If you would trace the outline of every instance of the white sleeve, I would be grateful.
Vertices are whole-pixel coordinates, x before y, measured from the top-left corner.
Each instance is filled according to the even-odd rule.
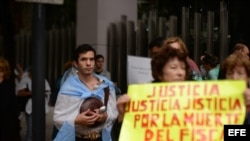
[[[17,85],[16,88],[17,91],[27,88],[28,81],[26,80],[29,80],[25,77],[23,77]]]
[[[74,127],[75,127],[75,124],[74,124],[76,116],[80,113],[79,112],[78,110],[81,102],[79,98],[77,97],[67,95],[59,94],[58,95],[54,110],[54,116],[53,118],[55,126],[56,126],[59,130],[65,121],[66,121],[71,125]]]
[[[51,88],[47,80],[45,80],[45,92],[46,90],[45,94],[50,95],[51,93]]]
[[[111,92],[110,90],[109,100],[108,101],[107,111],[108,117],[105,123],[106,128],[107,127],[112,126],[118,115],[118,111],[116,105],[116,97],[114,89],[113,88]]]

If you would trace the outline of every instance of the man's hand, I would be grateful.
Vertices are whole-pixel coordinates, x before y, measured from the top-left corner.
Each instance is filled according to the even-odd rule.
[[[94,124],[99,117],[98,114],[97,115],[94,111],[93,113],[89,108],[88,110],[83,112],[78,115],[77,116],[75,120],[75,124],[81,124],[79,125],[89,126]]]
[[[107,112],[102,113],[98,112],[101,110],[99,109],[97,109],[95,110],[97,115],[98,115],[98,117],[97,121],[102,123],[106,121],[108,114],[107,116]]]

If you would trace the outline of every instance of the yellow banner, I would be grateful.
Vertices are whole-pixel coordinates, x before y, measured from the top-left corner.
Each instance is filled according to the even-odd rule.
[[[246,88],[246,83],[243,81],[204,81],[200,82],[196,81],[191,81],[187,82],[161,83],[130,85],[128,89],[128,94],[131,98],[130,102],[126,107],[126,113],[122,125],[119,141],[223,141],[223,124],[243,124],[245,118],[246,110],[243,97],[243,93]]]

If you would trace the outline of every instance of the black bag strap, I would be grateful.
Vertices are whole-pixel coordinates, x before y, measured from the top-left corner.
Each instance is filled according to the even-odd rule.
[[[107,109],[107,105],[109,98],[110,91],[109,87],[105,87],[107,88],[104,88],[104,104],[106,107]]]

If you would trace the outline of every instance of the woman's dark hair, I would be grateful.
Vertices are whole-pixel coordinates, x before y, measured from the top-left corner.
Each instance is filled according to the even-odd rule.
[[[152,77],[153,75],[154,81],[152,82],[160,82],[159,76],[162,76],[163,74],[163,69],[166,63],[167,63],[172,59],[176,58],[185,64],[186,75],[186,79],[188,75],[189,66],[186,60],[187,58],[187,54],[182,51],[183,50],[172,48],[172,47],[168,45],[169,46],[162,47],[158,53],[152,58],[151,63]]]
[[[202,63],[210,65],[212,68],[216,67],[219,63],[219,62],[218,58],[214,56],[211,54],[207,54],[209,53],[205,54],[205,55],[202,60]]]
[[[166,37],[158,37],[154,39],[149,43],[149,50],[150,50],[155,46],[159,47],[159,49],[162,45],[165,38]]]

